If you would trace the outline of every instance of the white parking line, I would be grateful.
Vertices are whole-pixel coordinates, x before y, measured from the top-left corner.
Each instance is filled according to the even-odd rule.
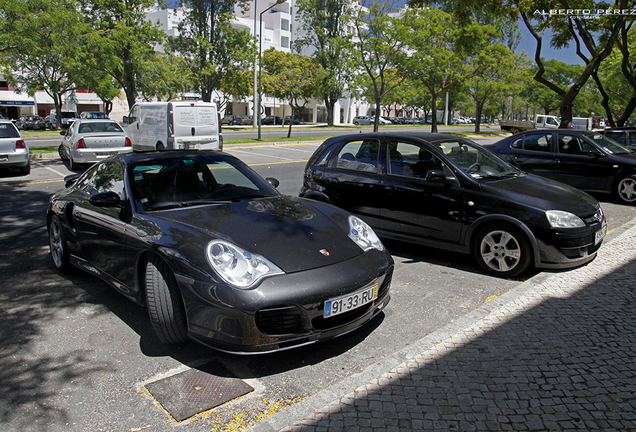
[[[269,148],[284,150],[289,150],[302,152],[307,153],[313,153],[314,151],[315,150],[310,150],[298,149],[287,147],[280,147],[274,146]]]
[[[263,154],[259,153],[236,150],[227,149],[229,150],[226,150],[230,153],[244,153],[244,154],[260,156],[267,157],[275,158],[289,161],[293,160],[293,159],[270,155],[268,154]]]
[[[63,178],[70,174],[65,174],[58,171],[50,167],[44,167],[47,169],[59,175]]]

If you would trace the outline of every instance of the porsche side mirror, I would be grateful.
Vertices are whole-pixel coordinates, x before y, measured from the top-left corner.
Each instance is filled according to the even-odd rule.
[[[278,187],[280,183],[276,178],[275,178],[270,177],[266,178],[267,182],[273,187],[276,188]]]

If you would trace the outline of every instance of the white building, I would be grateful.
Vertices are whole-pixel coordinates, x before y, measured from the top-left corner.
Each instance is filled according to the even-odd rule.
[[[295,30],[301,27],[294,14],[295,6],[295,0],[286,0],[279,4],[272,0],[252,0],[246,9],[236,6],[233,27],[239,30],[247,31],[261,42],[261,53],[272,47],[278,50],[290,52],[294,39]],[[174,36],[178,34],[178,27],[184,15],[185,10],[181,8],[171,9],[162,9],[157,7],[150,10],[147,14],[148,21],[158,22],[162,30],[169,36]],[[364,101],[353,98],[340,99],[334,108],[334,124],[350,123],[354,116],[371,114],[369,105]],[[282,117],[286,115],[291,115],[291,109],[285,101],[263,94],[264,115],[276,115]],[[302,115],[302,121],[315,123],[327,121],[327,111],[323,101],[312,101]],[[254,100],[254,95],[246,99],[233,101],[226,111],[231,114],[243,116],[253,114]],[[255,59],[255,69],[254,87],[257,88],[258,59]],[[262,27],[262,39],[258,38]]]

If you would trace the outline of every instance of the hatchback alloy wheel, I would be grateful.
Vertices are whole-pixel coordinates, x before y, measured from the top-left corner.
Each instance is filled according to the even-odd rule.
[[[490,226],[481,231],[477,239],[477,251],[476,255],[482,268],[492,274],[505,277],[513,277],[519,275],[529,267],[530,263],[530,249],[525,239],[521,233],[511,227],[500,228],[500,227]]]

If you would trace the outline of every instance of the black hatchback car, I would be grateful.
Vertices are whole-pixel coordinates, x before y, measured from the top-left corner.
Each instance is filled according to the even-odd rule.
[[[360,216],[382,237],[417,243],[474,255],[482,268],[488,273],[503,277],[516,277],[532,265],[543,268],[569,268],[589,262],[594,258],[607,230],[602,209],[597,201],[587,194],[564,184],[525,173],[510,165],[491,152],[468,140],[441,134],[409,134],[359,134],[330,138],[319,147],[307,163],[300,195],[334,204]]]
[[[623,203],[636,203],[636,154],[600,132],[588,131],[554,130],[536,130],[519,133],[486,147],[499,155],[504,159],[524,171],[559,181],[585,191],[593,192],[612,193]]]

